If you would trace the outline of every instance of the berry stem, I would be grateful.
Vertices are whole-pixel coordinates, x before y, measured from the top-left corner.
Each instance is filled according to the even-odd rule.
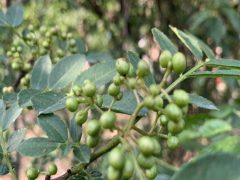
[[[9,168],[10,173],[11,173],[14,180],[17,180],[17,178],[13,170],[13,168],[10,161],[8,156],[8,152],[5,146],[5,144],[3,135],[3,131],[1,128],[0,133],[1,143],[3,151],[3,154],[6,160],[8,168]]]
[[[101,108],[100,108],[95,104],[93,105],[96,110],[101,114],[105,113],[104,112],[104,110],[103,112]]]
[[[137,175],[140,180],[145,180],[145,177],[144,179],[143,174],[140,167],[139,166],[136,158],[133,151],[131,151],[130,155],[133,161],[135,169]]]
[[[171,68],[168,67],[166,72],[165,73],[163,78],[159,85],[159,88],[163,88],[167,80],[167,79],[171,72]]]
[[[136,90],[133,90],[134,94],[138,104],[142,103],[141,102]]]
[[[112,111],[111,110],[113,106],[116,101],[116,98],[114,98],[111,103],[109,107],[108,111]]]
[[[176,170],[177,172],[178,168],[171,165],[165,162],[160,159],[155,157],[154,159],[157,165],[158,164],[162,166],[175,172]]]
[[[172,99],[171,98],[166,91],[162,88],[160,90],[162,93],[161,97],[164,96],[166,97],[170,104],[172,101]]]
[[[153,134],[152,133],[156,126],[158,121],[158,119],[160,116],[161,115],[157,114],[153,125],[150,131],[149,130],[149,134]]]

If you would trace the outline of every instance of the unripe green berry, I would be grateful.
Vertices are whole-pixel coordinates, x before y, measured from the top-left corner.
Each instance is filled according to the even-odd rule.
[[[25,77],[25,79],[29,82],[31,78],[31,74],[26,74]]]
[[[166,116],[165,115],[161,115],[160,118],[160,123],[162,126],[166,126],[168,124],[168,120]]]
[[[48,30],[45,34],[45,37],[51,39],[51,34]]]
[[[62,57],[64,57],[64,52],[60,49],[58,49],[57,52],[57,56],[61,58]]]
[[[116,169],[111,166],[109,166],[107,172],[107,176],[108,180],[120,180],[121,178],[121,171],[118,169]]]
[[[184,54],[183,54],[179,52],[177,53],[173,56],[172,63],[172,65],[174,73],[179,75],[180,74],[184,72],[186,68],[186,60]]]
[[[153,85],[150,85],[149,89],[149,93],[152,95],[156,96],[159,95],[160,91],[157,85],[155,84],[151,84]]]
[[[71,47],[75,47],[76,45],[76,40],[73,38],[69,40],[69,44]]]
[[[14,47],[18,47],[19,46],[19,42],[18,41],[14,41],[13,44]]]
[[[81,87],[77,85],[75,85],[72,90],[73,90],[74,95],[79,96],[81,95],[82,91],[83,91]]]
[[[134,171],[134,167],[133,163],[131,159],[126,159],[124,165],[122,172],[124,177],[125,178],[130,179],[133,175]]]
[[[149,75],[150,74],[150,70],[149,66],[146,61],[142,60],[140,62],[139,60],[137,74],[139,77],[144,77]]]
[[[64,40],[66,40],[67,36],[66,32],[62,32],[61,34],[61,38]]]
[[[31,64],[29,63],[25,63],[23,67],[23,70],[27,72],[29,72],[32,68]]]
[[[48,52],[45,48],[41,48],[43,49],[40,49],[40,54],[43,55],[47,54]]]
[[[85,79],[83,83],[85,87],[86,84],[93,82],[91,80],[87,79]]]
[[[21,59],[17,58],[13,60],[13,63],[17,63],[20,64],[21,63]]]
[[[90,82],[85,85],[84,86],[83,90],[83,94],[88,97],[93,97],[95,95],[96,91],[96,85],[92,82]]]
[[[48,29],[44,26],[43,25],[40,29],[40,33],[43,34],[45,34],[47,30]]]
[[[19,53],[17,52],[13,54],[14,59],[15,58],[19,58]]]
[[[30,41],[34,38],[33,37],[30,33],[26,35],[26,39]]]
[[[109,164],[113,167],[117,169],[122,169],[124,165],[125,160],[123,152],[118,148],[114,148],[110,153],[108,159]]]
[[[137,82],[135,78],[129,78],[128,83],[129,88],[133,90],[134,89],[136,88],[137,84]]]
[[[105,112],[101,115],[100,120],[101,126],[105,129],[109,129],[113,128],[114,125],[116,121],[116,117],[115,113],[111,111],[106,111],[108,112]]]
[[[72,33],[67,33],[67,38],[69,39],[73,37]]]
[[[116,63],[116,68],[117,72],[121,75],[126,75],[128,73],[129,69],[130,66],[128,61],[124,58],[119,58]]]
[[[101,125],[99,121],[97,120],[91,120],[87,125],[86,129],[86,133],[91,136],[97,136],[95,135],[99,134],[100,128],[101,130]]]
[[[119,94],[120,90],[120,86],[117,86],[113,83],[109,86],[108,90],[108,94],[114,97],[115,97]]]
[[[13,55],[11,51],[7,51],[7,57],[13,57]]]
[[[53,35],[57,35],[58,33],[58,28],[56,27],[52,27],[51,30],[51,34]]]
[[[88,147],[92,148],[96,147],[99,143],[101,138],[100,135],[92,136],[88,135],[86,139],[86,143]]]
[[[53,60],[54,65],[55,64],[58,63],[61,59],[59,57],[55,57]]]
[[[11,92],[9,93],[14,92],[14,88],[11,86],[8,87],[8,92]]]
[[[175,104],[168,104],[165,108],[165,114],[169,120],[171,120],[175,122],[177,122],[181,119],[182,115],[182,112],[180,108]]]
[[[138,141],[138,145],[140,152],[146,156],[150,156],[151,155],[154,153],[154,147],[155,147],[153,142],[151,138],[147,136],[145,136],[141,137]]]
[[[154,100],[152,96],[149,95],[145,97],[143,101],[144,105],[149,109],[152,109],[154,106]]]
[[[51,175],[55,175],[56,174],[58,169],[55,163],[51,163],[48,168],[48,174]]]
[[[14,53],[17,51],[16,47],[11,47],[11,52]]]
[[[120,101],[123,97],[123,93],[120,91],[118,95],[116,96],[116,100]]]
[[[130,78],[134,78],[135,76],[135,70],[133,65],[131,64],[130,63],[128,72],[127,76]]]
[[[28,28],[28,29],[30,32],[34,32],[34,30],[35,30],[33,25],[31,23]]]
[[[20,84],[23,86],[28,86],[28,81],[24,78],[23,77],[20,81]]]
[[[27,174],[27,178],[30,180],[34,180],[38,177],[39,173],[38,173],[37,169],[33,168],[29,168],[31,169],[28,169]]]
[[[97,106],[101,108],[101,107],[103,103],[103,99],[101,95],[97,94],[95,98],[95,102]]]
[[[158,172],[157,166],[154,164],[150,169],[146,169],[145,173],[147,178],[150,180],[156,179],[154,178],[157,176]]]
[[[14,71],[18,71],[20,68],[20,64],[15,62],[12,63],[12,68]]]
[[[49,43],[46,41],[44,41],[42,45],[43,45],[44,48],[48,49],[49,47]]]
[[[169,121],[168,124],[168,131],[173,135],[179,134],[179,133],[183,131],[185,125],[185,121],[182,119],[180,120],[178,121],[180,122],[176,122],[176,123],[172,121]]]
[[[22,53],[23,50],[21,46],[18,46],[17,48],[17,52],[20,53]]]
[[[161,152],[161,146],[156,138],[152,138],[152,139],[154,146],[154,150],[153,155],[156,156],[160,154]]]
[[[4,93],[2,94],[7,94],[9,92],[7,87],[3,87],[2,92]]]
[[[186,115],[188,111],[188,106],[188,105],[181,108],[183,116],[184,115]]]
[[[76,114],[75,118],[75,122],[79,125],[82,125],[83,124],[87,121],[88,117],[88,112],[86,112],[82,110],[81,110]]]
[[[74,112],[77,110],[79,105],[76,99],[77,98],[69,98],[67,99],[65,105],[66,103],[66,107],[69,111]]]
[[[172,136],[168,138],[167,143],[168,148],[172,150],[176,150],[179,146],[179,140],[176,136]]]
[[[139,166],[145,169],[150,169],[154,164],[154,160],[153,156],[146,156],[141,153],[140,153],[137,158],[137,163],[138,161]]]
[[[75,47],[73,49],[72,47],[70,51],[72,54],[76,54],[77,52],[77,48]]]
[[[120,86],[121,84],[120,76],[116,75],[115,77],[114,75],[113,82],[116,86]]]
[[[157,112],[159,109],[160,108],[164,107],[163,106],[163,101],[160,95],[159,95],[155,97],[154,100],[154,105],[153,110]]]
[[[166,68],[168,67],[168,63],[171,61],[172,57],[171,52],[167,50],[165,50],[165,52],[164,50],[160,56],[159,61],[159,62],[161,66],[161,67]]]
[[[180,107],[183,107],[188,105],[189,103],[189,95],[183,90],[175,90],[173,94],[173,99],[174,103]]]

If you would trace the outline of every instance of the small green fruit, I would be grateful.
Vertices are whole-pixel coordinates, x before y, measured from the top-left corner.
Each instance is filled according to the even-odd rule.
[[[150,70],[149,66],[146,61],[142,60],[140,62],[139,60],[137,74],[139,77],[144,77],[149,75],[150,74]]]
[[[134,171],[134,167],[133,163],[131,159],[126,159],[124,165],[124,167],[122,171],[124,177],[128,179],[130,179],[133,175]]]
[[[150,156],[154,153],[154,149],[155,147],[153,142],[151,138],[147,136],[145,136],[141,137],[138,141],[138,145],[140,152],[146,156]]]
[[[172,63],[172,65],[174,73],[178,75],[184,72],[186,68],[186,60],[184,54],[183,54],[179,52],[177,53],[173,56]]]
[[[25,63],[23,69],[24,71],[29,72],[32,68],[31,64],[29,63]]]
[[[124,58],[119,58],[116,63],[116,67],[117,71],[119,74],[124,76],[125,75],[128,73],[129,69],[130,66],[128,61]]]
[[[14,71],[18,71],[20,68],[20,64],[15,62],[12,63],[12,68]]]
[[[30,32],[34,32],[35,29],[33,25],[31,23],[28,28],[28,29]]]
[[[146,176],[149,180],[151,180],[155,179],[156,175],[157,177],[158,171],[157,166],[154,164],[151,168],[146,170],[145,172]]]
[[[137,82],[135,78],[129,78],[128,83],[129,88],[133,90],[134,89],[136,88],[137,84]]]
[[[98,107],[101,107],[103,103],[103,99],[101,95],[97,94],[95,98],[95,102]]]
[[[86,112],[82,110],[81,110],[76,114],[75,118],[75,122],[79,125],[81,125],[87,121],[88,117],[88,112]]]
[[[23,50],[21,46],[18,46],[17,48],[17,52],[20,53],[22,53]]]
[[[77,49],[78,48],[75,47],[71,48],[70,52],[73,54],[76,54],[77,53]]]
[[[73,90],[74,95],[79,96],[81,95],[82,91],[83,91],[81,87],[77,85],[75,85],[72,90]]]
[[[90,136],[87,136],[86,141],[87,146],[91,148],[92,148],[96,147],[99,143],[101,138],[100,135],[92,136],[88,135]]]
[[[64,52],[60,49],[57,50],[57,55],[59,58],[64,57]]]
[[[40,50],[40,55],[44,55],[48,53],[47,49],[43,48],[41,49]]]
[[[173,94],[173,99],[174,103],[180,107],[183,107],[188,105],[189,103],[189,95],[183,90],[175,90]]]
[[[113,128],[114,125],[116,121],[116,117],[115,113],[111,111],[106,111],[108,112],[105,112],[101,115],[100,120],[101,126],[105,129],[109,129]]]
[[[27,178],[30,180],[34,180],[38,177],[39,173],[38,173],[37,169],[33,168],[29,168],[31,169],[28,169],[27,174]]]
[[[65,103],[68,110],[72,112],[75,112],[78,108],[79,105],[76,99],[77,98],[69,98],[65,101],[67,102]]]
[[[58,63],[61,59],[59,57],[55,57],[53,60],[54,65],[55,64]]]
[[[42,45],[43,45],[44,48],[48,49],[49,47],[49,42],[45,41],[44,41]]]
[[[25,78],[28,82],[30,82],[31,76],[31,74],[27,74],[26,73]]]
[[[171,120],[175,122],[178,122],[181,118],[182,116],[182,112],[180,108],[175,104],[168,104],[165,109],[165,114],[169,120]]]
[[[134,78],[135,76],[135,70],[133,65],[131,64],[130,64],[127,76],[130,78]]]
[[[166,116],[165,115],[161,115],[160,118],[160,123],[162,126],[166,126],[168,124],[168,120]]]
[[[14,92],[14,88],[11,86],[8,87],[8,92],[11,92],[9,93]]]
[[[140,153],[137,158],[137,163],[138,161],[139,166],[145,169],[150,169],[154,164],[154,157],[152,156],[146,156],[141,153]]]
[[[72,33],[67,33],[67,38],[69,39],[73,37]]]
[[[157,85],[156,84],[152,84],[151,86],[150,84],[149,90],[150,94],[154,96],[155,96],[159,95],[160,91]]]
[[[58,35],[58,28],[56,27],[52,27],[51,30],[51,34],[54,35]]]
[[[119,101],[123,98],[123,93],[120,91],[118,95],[116,96],[116,100]]]
[[[14,41],[13,44],[13,46],[17,48],[19,46],[19,42],[18,41]]]
[[[172,136],[168,138],[167,143],[168,148],[172,150],[176,150],[179,146],[179,140],[176,136]]]
[[[154,146],[154,150],[153,155],[156,156],[160,154],[161,152],[161,146],[156,138],[152,138],[152,139]]]
[[[161,67],[166,68],[168,67],[168,63],[171,61],[172,57],[171,52],[167,50],[165,50],[165,52],[164,50],[160,56],[159,61],[159,62],[161,66]]]
[[[115,77],[114,75],[113,82],[116,86],[120,86],[121,84],[120,76],[116,75]]]
[[[181,108],[183,115],[186,115],[188,111],[188,106],[188,105]]]
[[[107,176],[108,180],[120,180],[121,178],[121,171],[112,167],[113,166],[109,166],[107,172]]]
[[[7,87],[3,87],[2,92],[4,93],[2,94],[7,94],[9,92]]]
[[[69,44],[71,47],[75,47],[76,45],[76,40],[72,38],[72,39],[69,40]]]
[[[51,175],[55,175],[56,174],[58,169],[55,163],[51,163],[48,168],[48,174]]]
[[[28,80],[27,80],[24,78],[23,77],[20,81],[20,84],[23,86],[28,86]]]
[[[10,57],[8,58],[13,57],[13,53],[11,51],[7,51],[7,57]]]
[[[113,83],[109,86],[108,90],[108,94],[114,97],[115,97],[119,94],[120,90],[120,86],[117,86]]]
[[[123,152],[118,148],[115,148],[110,152],[108,160],[110,165],[115,168],[118,169],[122,169],[124,165],[125,160]]]
[[[101,125],[99,121],[97,120],[93,120],[89,121],[89,122],[86,128],[86,133],[91,136],[95,136],[98,135],[101,128]]]
[[[152,96],[149,95],[145,97],[143,101],[144,105],[149,109],[152,109],[154,106],[154,100]]]
[[[154,105],[153,110],[157,112],[159,109],[160,108],[164,107],[163,106],[163,101],[160,95],[159,95],[155,97],[154,100]]]
[[[185,125],[185,121],[182,119],[180,120],[178,121],[180,122],[176,122],[176,123],[172,121],[169,121],[168,124],[168,130],[171,134],[175,135],[178,134],[183,131]]]
[[[96,91],[96,85],[92,82],[90,82],[85,85],[84,86],[83,90],[83,94],[88,97],[93,97],[95,95]]]
[[[26,35],[26,39],[29,41],[30,41],[34,38],[33,37],[30,33]]]
[[[41,34],[45,34],[47,30],[48,29],[44,26],[40,27],[40,32]]]
[[[84,85],[84,86],[89,83],[93,81],[90,80],[88,79],[85,79],[83,83]]]
[[[17,51],[16,47],[11,47],[11,52],[13,53],[17,52]]]

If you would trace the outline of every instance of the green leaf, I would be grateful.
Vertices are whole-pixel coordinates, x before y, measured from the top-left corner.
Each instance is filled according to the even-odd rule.
[[[236,156],[232,156],[229,154],[218,153],[220,154],[212,155],[206,154],[208,155],[206,155],[191,161],[181,166],[179,170],[172,176],[171,180],[236,180],[240,178],[240,173],[239,169],[240,163]]]
[[[76,40],[76,44],[77,52],[80,54],[85,54],[86,52],[85,44],[84,43],[81,39],[77,38],[74,40]]]
[[[10,136],[10,138],[8,140],[7,145],[7,149],[9,153],[10,153],[16,150],[23,140],[25,136],[26,132],[26,128],[22,128],[17,130]]]
[[[17,97],[19,106],[20,107],[22,108],[32,106],[31,98],[36,95],[41,93],[42,91],[34,89],[25,89],[21,91],[20,91],[18,95],[18,99]]]
[[[240,32],[240,22],[239,24],[240,20],[240,16],[238,11],[233,9],[234,8],[223,8],[223,12],[225,13],[227,17],[230,21],[234,29],[238,32]]]
[[[106,61],[113,60],[113,58],[111,54],[107,52],[89,52],[86,57],[87,61],[91,62]]]
[[[23,9],[19,6],[13,6],[9,8],[6,13],[6,19],[8,22],[12,27],[16,27],[20,25],[23,22],[24,18],[24,13]]]
[[[58,90],[63,88],[70,84],[78,75],[81,72],[86,60],[84,55],[76,54],[75,54],[63,58],[62,60],[55,65],[51,72],[49,79],[49,88],[52,90]]]
[[[199,46],[198,47],[198,42],[182,31],[172,26],[170,26],[170,27],[179,38],[189,49],[194,55],[197,59],[199,61],[201,61],[203,56],[202,52]]]
[[[222,120],[218,119],[212,119],[214,120],[209,120],[204,123],[204,125],[199,128],[199,133],[201,133],[201,136],[204,137],[209,137],[219,134],[230,131],[231,130],[231,126],[226,122]]]
[[[47,138],[41,137],[34,137],[36,138],[31,138],[27,140],[26,140],[18,147],[17,152],[18,152],[22,155],[30,157],[40,157],[48,154],[53,151],[57,148],[57,143],[56,143],[51,140]]]
[[[10,93],[8,93],[4,95],[3,96],[3,101],[7,104],[11,104],[16,102],[17,100],[17,98],[18,94],[14,92]]]
[[[2,125],[2,120],[5,112],[6,106],[7,105],[3,102],[4,101],[0,99],[0,128]]]
[[[196,30],[199,26],[209,18],[209,11],[207,10],[203,10],[205,11],[198,12],[198,11],[191,16],[190,19],[191,23],[190,28],[192,31]]]
[[[91,151],[89,147],[86,145],[82,145],[76,148],[74,148],[73,152],[76,159],[82,163],[88,163],[90,159],[91,155]]]
[[[66,157],[70,152],[72,148],[72,145],[74,145],[70,142],[66,143],[68,144],[62,144],[60,147],[60,148],[62,152],[61,153],[61,157],[62,159]]]
[[[181,144],[190,140],[193,140],[201,138],[201,134],[198,132],[190,130],[189,131],[188,129],[183,131],[179,134],[178,135],[178,136],[180,143]]]
[[[94,171],[96,170],[90,172],[90,174],[91,177],[98,177],[102,176],[102,173],[99,171]]]
[[[0,146],[0,161],[2,159],[3,155],[3,150],[1,144]]]
[[[129,90],[122,91],[123,93],[123,97],[120,101],[116,101],[113,106],[112,109],[112,111],[119,112],[126,114],[132,115],[135,110],[137,106],[137,101],[133,92]],[[109,107],[113,99],[113,97],[107,94],[102,96],[103,98],[103,104],[101,108],[105,110],[107,110]],[[148,112],[147,108],[144,107],[139,111],[138,116],[147,116]],[[141,98],[143,97],[139,96],[141,100],[143,99]]]
[[[44,115],[40,115],[37,119],[38,123],[41,128],[46,134],[49,138],[53,140],[54,142],[63,143],[68,140],[68,133],[67,128],[64,122],[60,118],[59,116],[52,114],[46,114]]]
[[[197,95],[189,94],[190,100],[190,102],[188,103],[196,105],[198,107],[200,107],[206,109],[214,110],[218,110],[218,109],[212,102],[207,99]]]
[[[16,103],[11,106],[7,111],[2,121],[2,127],[3,131],[4,131],[10,127],[15,121],[20,114],[21,114],[22,110],[22,108],[19,108],[17,101]]]
[[[204,63],[204,65],[209,66],[218,67],[232,69],[238,69],[239,71],[240,67],[240,62],[239,60],[229,59],[213,59],[209,61]]]
[[[209,36],[213,38],[216,43],[216,44],[220,44],[221,40],[222,40],[226,33],[226,29],[225,24],[220,16],[216,17],[216,18],[214,17],[209,19],[206,23],[207,23],[207,27],[206,32],[208,35]]]
[[[137,71],[138,64],[141,59],[134,53],[130,51],[128,51],[127,54],[127,56],[131,64],[134,66],[135,72]],[[152,74],[151,72],[148,76],[144,77],[144,80],[147,87],[148,87],[152,84],[156,84],[156,83]]]
[[[76,124],[75,120],[75,116],[74,116],[71,121],[70,124],[70,129],[69,127],[71,138],[72,138],[74,142],[80,142],[82,135],[82,126],[81,126],[77,124]]]
[[[0,7],[0,27],[6,27],[10,25],[6,24],[5,20],[6,22],[6,17],[2,9]]]
[[[31,99],[33,106],[34,110],[38,112],[40,113],[38,114],[46,114],[54,112],[65,108],[65,104],[66,100],[71,96],[67,96],[63,93],[50,91],[46,91],[48,92],[41,93],[34,96]]]
[[[0,165],[0,175],[5,175],[9,173],[9,169],[7,165]]]
[[[190,74],[186,77],[191,77],[189,78],[196,77],[213,77],[211,78],[220,77],[233,77],[240,78],[240,70],[218,70],[214,72],[208,71],[201,71],[195,72],[191,74]]]
[[[101,87],[102,85],[106,84],[111,81],[114,76],[115,76],[117,72],[115,66],[116,62],[115,60],[113,61],[106,62],[102,63],[99,63],[94,65],[88,69],[82,72],[77,78],[73,84],[72,87],[75,85],[83,86],[83,83],[85,79],[89,79],[96,84],[97,88]]]
[[[173,43],[170,41],[166,35],[156,28],[153,28],[152,31],[153,35],[155,38],[157,42],[162,50],[162,51],[167,50],[169,50],[173,56],[175,54],[178,52],[175,47]]]
[[[39,59],[37,61],[34,65],[32,72],[30,83],[32,88],[35,89],[40,90],[44,90],[48,85],[48,81],[49,75],[51,71],[52,64],[49,55],[44,55],[46,56],[43,56]]]
[[[69,180],[86,180],[86,178],[84,176],[80,175],[74,175],[70,177]]]

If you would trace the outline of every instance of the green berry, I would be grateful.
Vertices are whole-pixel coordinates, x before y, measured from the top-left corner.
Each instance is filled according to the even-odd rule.
[[[188,105],[189,103],[189,95],[183,90],[175,90],[173,94],[173,99],[174,103],[180,107],[183,107]]]
[[[159,109],[160,108],[164,107],[163,106],[163,101],[160,95],[159,95],[155,97],[154,100],[154,105],[153,110],[157,112]]]
[[[57,56],[61,58],[62,57],[64,57],[64,53],[63,50],[59,49],[57,51]]]
[[[19,53],[17,52],[13,54],[14,59],[15,58],[19,58]]]
[[[49,43],[46,41],[44,41],[42,45],[43,45],[44,48],[48,49],[49,47]]]
[[[130,179],[133,175],[134,171],[134,167],[133,163],[131,159],[126,159],[124,165],[122,172],[124,177],[127,179]]]
[[[51,163],[48,168],[48,174],[51,175],[55,175],[56,174],[58,169],[55,163]]]
[[[88,97],[93,97],[95,95],[96,91],[96,85],[92,82],[90,82],[85,85],[84,86],[83,90],[83,94]]]
[[[45,34],[45,37],[50,39],[51,37],[51,33],[47,31]]]
[[[128,83],[129,88],[133,90],[134,89],[136,88],[137,84],[137,82],[135,78],[129,78]]]
[[[100,135],[92,136],[88,135],[90,136],[87,136],[86,141],[87,146],[91,148],[92,148],[96,147],[99,143],[101,138]]]
[[[51,34],[53,35],[57,35],[58,33],[58,28],[56,27],[52,27],[51,30]]]
[[[7,94],[9,92],[7,87],[3,87],[2,92],[4,93],[2,94]]]
[[[121,178],[121,171],[118,169],[116,169],[111,166],[109,166],[107,172],[107,176],[108,180],[120,180]]]
[[[72,33],[67,33],[67,38],[69,39],[73,37]]]
[[[165,108],[165,114],[169,120],[171,120],[175,122],[177,122],[181,119],[182,115],[182,112],[180,108],[175,104],[168,104]]]
[[[114,75],[113,82],[116,86],[120,86],[121,84],[120,76],[116,75],[115,77]]]
[[[74,95],[79,96],[81,95],[82,91],[83,91],[81,87],[77,85],[75,85],[72,90],[73,90]]]
[[[84,80],[83,84],[85,85],[83,86],[88,85],[86,84],[93,82],[91,80],[87,79],[85,80]]]
[[[123,97],[123,93],[120,91],[118,95],[116,96],[116,100],[120,101]]]
[[[31,23],[28,28],[28,29],[30,32],[34,32],[35,29],[33,25]]]
[[[83,124],[87,121],[88,117],[88,112],[86,112],[82,110],[81,110],[76,114],[75,118],[75,122],[79,125],[82,125]]]
[[[150,73],[150,68],[146,61],[142,60],[140,62],[139,60],[137,74],[139,77],[144,77],[149,75]]]
[[[76,99],[77,98],[69,98],[67,99],[65,105],[66,103],[66,107],[69,111],[73,112],[77,111],[79,105]]]
[[[20,64],[15,62],[13,62],[11,66],[13,67],[11,68],[15,71],[18,71],[20,68]]]
[[[175,54],[172,59],[172,65],[174,73],[179,75],[180,74],[184,72],[186,68],[186,60],[184,54],[183,54],[179,52]]]
[[[97,94],[95,98],[95,102],[98,107],[101,107],[103,103],[103,99],[101,95]]]
[[[48,52],[45,48],[41,48],[43,49],[40,49],[40,54],[43,55],[47,54]]]
[[[176,122],[170,121],[168,123],[168,130],[171,134],[175,135],[178,134],[183,131],[185,125],[185,121],[182,119],[180,120],[178,121],[180,122]]]
[[[13,53],[17,52],[17,51],[16,47],[11,47],[11,52]]]
[[[40,29],[40,33],[43,34],[45,34],[47,30],[48,29],[44,26],[43,25]]]
[[[26,39],[30,41],[34,38],[33,37],[30,33],[26,35]]]
[[[152,109],[154,106],[154,100],[152,96],[149,95],[145,97],[143,101],[144,105],[149,109]]]
[[[86,133],[91,136],[95,136],[98,135],[101,128],[101,125],[99,121],[97,120],[91,120],[87,125],[86,129]]]
[[[9,93],[14,92],[14,89],[11,85],[10,87],[9,85],[8,90]]]
[[[66,40],[67,36],[66,32],[62,32],[61,34],[61,38],[64,40]]]
[[[72,39],[69,40],[69,44],[71,47],[75,47],[76,45],[76,40],[72,38]]]
[[[31,74],[26,74],[25,77],[26,80],[29,81],[30,81],[31,77]]]
[[[55,57],[53,60],[54,65],[55,64],[58,63],[61,59],[59,57]]]
[[[35,55],[39,52],[38,51],[37,49],[33,49],[32,52],[33,55]]]
[[[17,48],[19,46],[19,42],[18,41],[14,41],[13,44],[13,46]]]
[[[38,173],[37,169],[33,168],[29,168],[31,169],[28,169],[27,174],[27,178],[30,180],[34,180],[38,177],[39,173]]]
[[[151,168],[146,170],[145,172],[146,176],[149,180],[151,180],[155,179],[156,175],[157,177],[158,171],[157,166],[154,164]]]
[[[152,138],[152,139],[154,146],[154,150],[153,155],[157,156],[158,155],[161,153],[161,146],[156,138]]]
[[[168,148],[172,150],[176,150],[179,146],[179,140],[176,136],[172,136],[168,138],[167,143]]]
[[[20,84],[23,86],[28,86],[28,80],[27,80],[24,78],[23,77],[20,81]]]
[[[168,120],[166,116],[165,115],[161,115],[160,118],[160,123],[162,126],[166,126],[168,124]]]
[[[130,66],[128,61],[124,58],[119,58],[116,63],[116,68],[117,72],[121,75],[126,75],[127,74],[129,70],[129,66]]]
[[[20,53],[22,53],[23,50],[21,46],[18,46],[17,48],[17,52]]]
[[[12,57],[13,55],[11,51],[7,51],[7,57]]]
[[[31,64],[29,63],[25,63],[23,67],[23,70],[27,72],[29,72],[32,68]]]
[[[159,61],[159,62],[161,66],[161,67],[166,68],[168,67],[168,63],[171,61],[172,57],[171,52],[167,50],[165,50],[165,52],[164,50],[160,56]]]
[[[72,47],[70,51],[72,54],[76,54],[77,52],[77,48],[75,47],[73,49]]]
[[[135,70],[133,65],[131,64],[130,63],[128,72],[127,76],[130,78],[134,78],[135,76]]]
[[[151,84],[153,85],[150,85],[149,89],[149,93],[154,96],[155,96],[159,95],[160,91],[157,85],[155,84]]]
[[[183,116],[184,115],[186,115],[188,111],[188,106],[188,105],[181,108]]]
[[[109,129],[113,128],[114,125],[116,121],[116,116],[114,112],[108,111],[106,112],[105,112],[101,115],[100,120],[101,126],[105,129]]]
[[[117,86],[113,83],[109,86],[108,90],[108,94],[114,97],[115,97],[119,94],[120,90],[120,86]]]
[[[138,161],[139,166],[145,169],[150,169],[154,164],[154,157],[152,156],[146,156],[141,153],[140,153],[137,158],[137,163]]]
[[[108,158],[109,164],[113,167],[117,169],[122,169],[124,165],[125,160],[123,152],[118,148],[114,148],[110,153]]]
[[[153,142],[151,138],[147,136],[145,136],[141,137],[138,141],[138,145],[140,152],[146,156],[150,156],[151,155],[154,153],[154,147],[155,147]]]

